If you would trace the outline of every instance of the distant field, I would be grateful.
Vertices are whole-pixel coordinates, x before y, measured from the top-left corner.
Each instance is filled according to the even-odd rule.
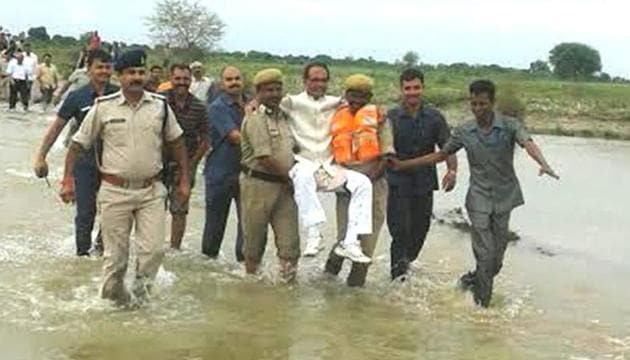
[[[475,79],[488,78],[498,83],[498,107],[519,114],[533,132],[592,137],[630,139],[630,85],[609,83],[560,81],[550,77],[536,76],[520,71],[450,71],[430,69],[425,71],[426,77],[426,95],[427,101],[442,110],[453,125],[469,117],[466,103],[468,83]],[[398,97],[398,74],[401,69],[393,65],[347,65],[331,65],[330,93],[340,93],[343,77],[360,71],[375,78],[376,85],[375,90],[375,101],[388,105],[396,104]],[[286,74],[285,87],[288,92],[299,92],[302,86],[302,65],[265,61],[225,55],[211,55],[203,59],[209,75],[215,77],[223,66],[230,64],[239,67],[247,77],[251,78],[256,71],[266,67],[278,67]],[[56,63],[65,74],[69,73],[79,49],[54,47],[49,44],[35,44],[34,50],[40,54],[52,52]],[[166,56],[156,51],[149,51],[149,64],[162,64]],[[182,60],[175,54],[169,57],[170,64]]]

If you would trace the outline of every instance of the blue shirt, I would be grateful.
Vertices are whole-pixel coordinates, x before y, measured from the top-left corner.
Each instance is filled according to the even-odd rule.
[[[244,114],[244,110],[238,102],[226,94],[222,93],[209,107],[209,116],[212,151],[207,157],[204,170],[204,174],[208,182],[217,184],[227,181],[237,181],[240,171],[240,164],[241,152],[239,144],[233,144],[228,141],[227,137],[230,132],[234,130],[240,130]]]
[[[69,93],[58,111],[57,115],[66,122],[73,118],[77,121],[76,130],[78,128],[92,106],[95,100],[99,95],[94,90],[91,83]],[[108,95],[120,90],[115,86],[107,83],[105,86],[103,95]]]
[[[439,111],[425,105],[414,115],[408,113],[403,106],[398,106],[388,111],[388,117],[392,125],[395,149],[398,158],[402,160],[413,158],[433,153],[437,144],[441,148],[445,145],[450,135],[450,131],[445,119]],[[438,189],[436,166],[425,166],[408,171],[399,171],[387,170],[389,187],[397,187],[398,193],[423,195]]]

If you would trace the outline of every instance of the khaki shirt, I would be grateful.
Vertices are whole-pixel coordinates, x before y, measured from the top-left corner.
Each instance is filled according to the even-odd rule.
[[[514,170],[513,161],[515,144],[523,145],[532,139],[519,120],[495,112],[493,123],[489,133],[484,135],[474,119],[456,127],[453,131],[450,139],[442,149],[444,153],[451,155],[463,147],[466,151],[469,164],[470,178],[470,183],[466,199],[466,206],[469,211],[475,211],[485,213],[502,213],[510,211],[524,203],[522,191]]]
[[[241,137],[241,153],[242,158],[241,163],[248,168],[263,172],[270,173],[270,170],[261,165],[258,159],[262,157],[270,156],[288,169],[294,164],[293,148],[296,146],[289,127],[289,116],[281,110],[274,115],[263,104],[253,114],[246,116],[242,126]]]
[[[164,115],[164,98],[160,95],[150,93],[145,91],[143,97],[135,108],[130,105],[120,91],[113,94],[97,98],[95,103],[84,119],[78,131],[73,137],[73,141],[78,143],[85,149],[89,149],[98,138],[102,139],[102,159],[99,165],[101,172],[116,175],[129,180],[137,180],[146,179],[157,175],[162,170],[162,151],[164,138],[167,142],[173,141],[181,136],[183,132],[178,123],[172,110],[167,106],[168,113],[163,133],[162,131]]]
[[[42,88],[53,88],[57,86],[58,78],[58,74],[56,66],[53,63],[49,66],[45,64],[40,64],[38,67],[38,71],[37,76],[39,81]]]

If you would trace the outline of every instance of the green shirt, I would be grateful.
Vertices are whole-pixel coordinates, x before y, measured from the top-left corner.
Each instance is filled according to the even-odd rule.
[[[532,139],[521,122],[514,118],[495,112],[493,124],[486,135],[478,126],[476,120],[470,120],[454,129],[451,137],[442,150],[445,153],[449,155],[453,154],[463,147],[466,151],[469,164],[470,178],[468,192],[466,198],[466,206],[468,210],[486,213],[501,213],[510,211],[514,208],[524,204],[523,194],[513,166],[514,146],[516,142],[521,146]]]

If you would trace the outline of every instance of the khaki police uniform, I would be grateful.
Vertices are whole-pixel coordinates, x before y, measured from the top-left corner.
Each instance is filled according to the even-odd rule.
[[[101,210],[101,226],[105,250],[103,267],[104,279],[102,294],[103,298],[120,299],[126,295],[123,282],[129,257],[129,241],[131,229],[135,224],[135,238],[137,249],[136,280],[134,289],[145,290],[156,275],[164,255],[165,217],[164,204],[166,189],[158,179],[162,166],[162,149],[165,141],[172,142],[183,134],[171,109],[165,106],[163,96],[146,92],[136,106],[130,105],[120,91],[110,95],[98,98],[72,139],[88,150],[98,139],[102,140],[102,156],[99,167],[103,181],[99,191],[97,200]],[[167,113],[166,122],[163,126],[165,109]]]
[[[384,175],[372,182],[372,233],[365,235],[359,235],[362,251],[367,257],[372,257],[383,225],[385,220],[387,205],[388,189],[386,177]],[[350,202],[350,195],[346,193],[338,193],[336,204],[337,226],[337,241],[340,242],[344,240],[348,223],[348,209]],[[386,119],[379,128],[378,133],[379,144],[382,155],[394,154],[393,136],[389,120]],[[348,286],[363,286],[366,279],[369,264],[353,262],[351,271],[347,279]],[[333,248],[326,264],[326,271],[335,274],[339,274],[344,259],[335,253]],[[366,163],[347,166],[351,170],[357,171],[363,174],[367,174],[377,165],[379,160],[373,160]]]
[[[288,115],[280,110],[274,114],[262,104],[255,112],[245,118],[241,134],[242,166],[243,170],[240,176],[241,198],[241,210],[243,215],[244,255],[247,260],[259,264],[264,253],[267,239],[267,226],[271,224],[275,237],[277,254],[284,266],[287,261],[295,267],[300,254],[297,207],[293,198],[292,188],[288,180],[277,175],[270,174],[269,170],[260,164],[259,158],[269,156],[278,161],[289,169],[294,162],[293,152],[294,142],[289,127]]]

